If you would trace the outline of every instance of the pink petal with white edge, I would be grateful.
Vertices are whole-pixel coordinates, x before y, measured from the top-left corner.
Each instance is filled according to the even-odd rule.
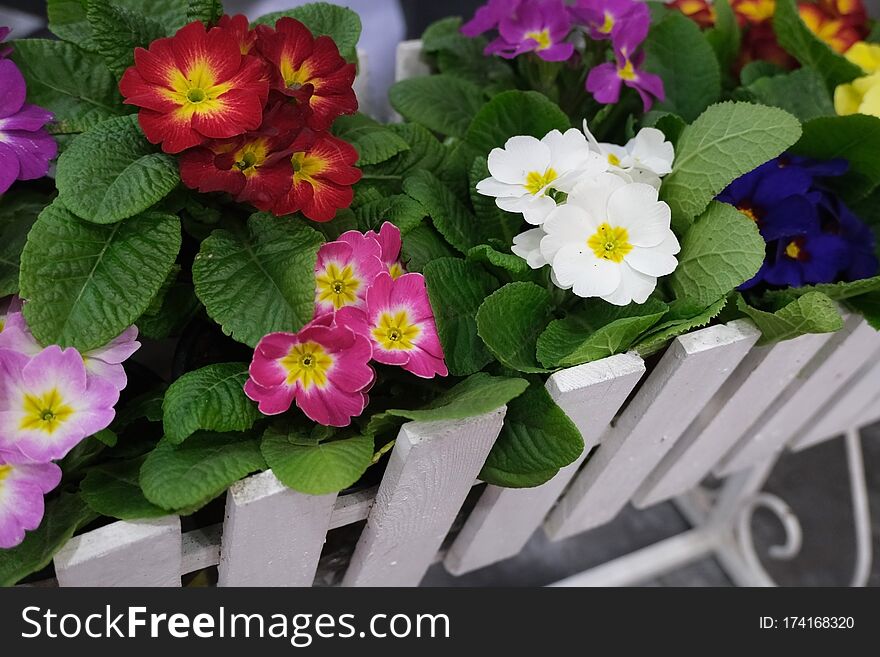
[[[0,548],[7,549],[16,546],[24,539],[25,531],[33,530],[39,527],[44,513],[44,502],[43,495],[54,489],[60,483],[62,475],[61,469],[53,463],[31,464],[10,464],[0,459]]]
[[[245,383],[244,390],[247,397],[253,401],[257,402],[259,411],[265,415],[275,415],[288,411],[293,402],[295,394],[295,388],[291,386],[281,385],[273,387],[265,387],[258,384],[251,378]]]
[[[127,386],[127,376],[124,367],[120,364],[111,364],[99,359],[91,358],[84,358],[84,362],[89,378],[95,378],[105,380],[115,387],[117,390],[121,391]]]
[[[325,426],[343,427],[350,425],[352,417],[361,415],[367,404],[367,397],[363,392],[348,393],[336,392],[329,394],[314,387],[308,394],[299,390],[296,400],[298,406],[308,418]]]
[[[9,349],[28,356],[33,356],[39,353],[43,348],[32,335],[21,312],[13,312],[8,315],[3,329],[0,333],[0,348],[5,349]]]
[[[109,364],[121,364],[130,357],[140,348],[141,344],[137,340],[138,334],[138,330],[136,326],[130,326],[121,334],[104,346],[84,353],[83,356],[88,359],[97,359]]]
[[[359,257],[368,256],[372,255],[381,258],[382,254],[382,250],[381,245],[375,232],[371,231],[364,233],[354,230],[342,233],[336,241],[348,244],[352,247],[354,256]]]
[[[386,221],[381,226],[377,236],[381,249],[381,259],[388,268],[397,263],[400,256],[402,241],[400,230],[396,225]]]
[[[328,373],[329,388],[344,393],[360,392],[370,387],[375,379],[375,371],[368,365],[373,356],[373,348],[370,339],[364,335],[356,335],[354,343],[350,347],[333,354],[335,361],[334,365]],[[340,326],[338,330],[351,330]]]

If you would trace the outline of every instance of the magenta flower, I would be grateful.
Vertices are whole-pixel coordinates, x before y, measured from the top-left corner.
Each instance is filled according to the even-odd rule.
[[[114,418],[114,406],[119,397],[119,391],[109,382],[102,379],[88,377],[81,356],[74,348],[62,349],[55,344],[44,349],[32,358],[20,353],[6,349],[0,349],[0,451],[7,462],[44,462],[62,458],[83,439],[107,427]]]
[[[136,326],[131,326],[108,344],[81,354],[89,378],[99,378],[108,381],[120,391],[127,386],[127,377],[122,363],[142,346],[137,340],[138,330]],[[4,325],[0,334],[0,349],[8,349],[29,356],[34,356],[42,351],[43,347],[32,334],[20,310],[21,306],[19,301],[19,312],[11,312],[6,316]]]
[[[522,0],[488,0],[487,4],[477,9],[472,19],[463,25],[460,29],[461,33],[469,37],[475,37],[490,30],[497,28],[502,18],[514,14]]]
[[[646,3],[635,0],[580,0],[569,9],[574,20],[584,25],[592,39],[612,39],[615,47],[625,54],[631,54],[647,37],[650,24],[650,11]]]
[[[358,334],[348,326],[336,321],[333,314],[327,314],[313,320],[296,334],[282,332],[269,334],[261,339],[257,346],[249,369],[250,377],[244,388],[245,394],[258,404],[260,411],[268,416],[286,412],[295,400],[298,407],[312,420],[326,426],[348,426],[352,417],[361,415],[368,402],[367,391],[374,381],[375,373],[368,363],[373,355],[369,338]]]
[[[407,272],[400,260],[400,254],[402,242],[400,230],[396,225],[386,221],[381,226],[379,232],[369,231],[368,235],[374,236],[380,244],[381,252],[381,259],[386,271],[395,279]]]
[[[336,241],[323,244],[319,250],[315,269],[316,281],[316,300],[315,313],[316,317],[348,305],[363,307],[365,303],[366,291],[377,274],[384,270],[381,258],[382,249],[374,233],[365,235],[357,231],[347,231]]]
[[[423,378],[433,378],[436,374],[445,377],[448,373],[436,327],[434,315],[428,298],[423,275],[415,273],[405,274],[394,280],[389,273],[383,273],[376,278],[367,294],[367,307],[365,312],[352,308],[344,308],[338,312],[339,321],[350,325],[358,332],[369,336],[373,345],[373,359],[380,363],[400,366],[405,370]]]
[[[646,112],[651,108],[654,98],[662,101],[665,97],[663,83],[660,77],[639,69],[645,58],[644,52],[640,52],[629,58],[622,53],[619,49],[615,49],[615,62],[609,62],[598,65],[590,71],[586,81],[586,89],[593,94],[596,101],[605,104],[618,103],[622,84],[634,89],[640,94]]]
[[[564,61],[570,58],[574,52],[574,44],[564,42],[571,31],[571,21],[564,3],[560,0],[539,0],[520,5],[515,13],[505,15],[500,21],[499,28],[500,36],[487,46],[485,52],[489,54],[496,54],[509,59],[527,52],[533,52],[546,61]]]
[[[22,542],[26,532],[38,528],[44,515],[44,495],[52,490],[60,483],[62,475],[61,469],[55,463],[27,463],[19,464],[5,461],[0,453],[0,549],[8,549],[16,546]]]
[[[49,162],[57,155],[57,145],[53,138],[43,129],[44,125],[53,119],[53,114],[42,108],[25,103],[26,89],[24,78],[14,63],[7,59],[0,59],[0,194],[4,193],[17,180],[29,180],[43,177],[48,172]]]

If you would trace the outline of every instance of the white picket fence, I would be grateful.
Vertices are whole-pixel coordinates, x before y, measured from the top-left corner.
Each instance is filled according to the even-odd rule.
[[[780,452],[801,449],[880,419],[880,335],[854,314],[839,333],[807,336],[770,346],[755,347],[759,332],[748,319],[693,331],[675,340],[651,366],[634,353],[620,354],[551,374],[546,389],[582,432],[586,447],[582,456],[546,484],[532,489],[503,489],[487,484],[467,516],[456,521],[503,423],[505,408],[461,422],[409,422],[401,428],[379,487],[345,495],[308,496],[285,488],[269,470],[237,483],[228,491],[224,523],[182,533],[180,517],[115,523],[73,538],[54,560],[60,586],[181,586],[181,576],[218,565],[220,586],[312,586],[328,532],[366,520],[340,582],[344,586],[416,586],[438,558],[453,575],[466,573],[517,554],[538,528],[556,541],[611,521],[629,502],[640,508],[677,498],[696,526],[692,531],[559,584],[568,585],[629,583],[714,551],[739,583],[760,583],[730,548],[729,532],[742,505],[751,503]],[[418,57],[418,42],[401,43],[397,66],[399,78],[426,72]],[[715,501],[682,496],[712,474],[730,479]]]

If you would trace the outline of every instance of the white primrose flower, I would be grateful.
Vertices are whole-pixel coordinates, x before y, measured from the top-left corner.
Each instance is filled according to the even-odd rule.
[[[621,176],[627,181],[647,183],[659,190],[661,178],[671,172],[674,158],[674,148],[661,131],[655,128],[643,128],[623,146],[598,142],[589,130],[585,119],[583,126],[584,132],[592,150],[608,162],[608,170]]]
[[[557,204],[558,193],[567,193],[585,176],[594,175],[607,169],[607,164],[599,155],[591,150],[584,134],[576,129],[571,129],[563,133],[555,129],[540,140],[530,136],[515,136],[508,139],[503,148],[493,148],[488,157],[488,166],[491,176],[479,182],[476,188],[479,193],[496,198],[496,205],[504,211],[522,214],[527,222],[534,225],[540,225]]]
[[[579,184],[568,196],[567,203],[553,210],[541,227],[545,234],[540,243],[541,254],[551,266],[553,283],[582,297],[599,297],[612,304],[622,306],[631,302],[644,303],[656,287],[658,277],[672,273],[678,264],[675,254],[681,250],[678,241],[670,227],[671,215],[669,205],[658,200],[658,190],[644,183],[629,183],[619,176],[611,173],[602,173]]]
[[[511,252],[525,260],[532,269],[539,269],[548,263],[542,254],[540,248],[540,244],[543,238],[546,234],[540,227],[528,230],[514,237]]]

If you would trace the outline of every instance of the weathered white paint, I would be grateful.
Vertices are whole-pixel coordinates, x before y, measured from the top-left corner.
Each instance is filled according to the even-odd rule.
[[[522,549],[581,465],[645,371],[644,361],[635,354],[620,354],[557,372],[549,377],[546,387],[550,395],[569,416],[581,432],[585,445],[584,452],[575,462],[564,468],[551,480],[538,487],[526,489],[508,489],[488,485],[446,556],[444,566],[454,574],[462,574],[515,555]]]
[[[751,323],[739,320],[726,325],[714,326],[676,338],[621,415],[548,518],[544,529],[552,539],[560,539],[610,521],[628,502],[644,480],[739,363],[758,338]]]
[[[397,46],[395,68],[395,80],[398,81],[430,74],[430,68],[426,62],[422,59],[422,44],[421,40],[408,40],[400,42]]]
[[[867,347],[876,337],[876,333],[859,315],[848,315],[843,328],[832,336],[802,370],[797,377],[765,412],[761,414],[715,470],[716,475],[723,476],[766,460],[782,449],[819,408],[829,399],[864,362]]]
[[[502,407],[487,414],[461,421],[429,422],[410,422],[401,428],[373,506],[343,581],[343,586],[417,586],[439,549],[501,429],[506,408]]]
[[[226,514],[221,542],[218,585],[225,586],[310,586],[313,581],[337,496],[333,494],[318,496],[308,495],[291,490],[282,484],[270,470],[238,482],[231,487],[227,495]]]
[[[182,560],[181,573],[185,574],[197,571],[212,566],[218,565],[220,561],[220,545],[222,529],[222,522],[207,527],[189,531],[183,534],[182,543]]]
[[[806,364],[830,338],[830,334],[811,334],[775,344],[752,349],[641,487],[633,500],[636,506],[644,507],[684,493],[696,486],[737,442],[754,422],[791,383]]]
[[[356,76],[352,86],[358,102],[358,110],[365,114],[371,114],[372,110],[369,93],[369,64],[368,55],[365,50],[357,49],[358,63],[358,68]]]
[[[378,487],[377,485],[364,490],[337,497],[330,521],[329,529],[333,529],[357,522],[367,518],[374,502]]]
[[[789,447],[796,451],[806,448],[833,437],[843,434],[857,422],[865,410],[874,400],[880,390],[880,351],[876,351],[864,364],[813,417],[800,434],[796,435]],[[880,333],[877,340],[880,342]]]
[[[128,521],[119,521],[73,538],[54,556],[56,575],[60,586],[69,587],[89,586],[104,587],[177,587],[181,586],[182,562],[182,542],[179,516],[168,516],[157,519]]]

